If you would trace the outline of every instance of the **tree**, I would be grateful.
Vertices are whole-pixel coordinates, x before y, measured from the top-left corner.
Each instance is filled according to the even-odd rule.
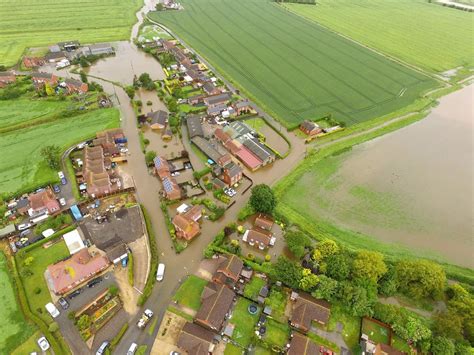
[[[420,342],[424,340],[429,340],[432,334],[430,329],[417,318],[412,317],[408,317],[408,319],[405,325],[405,328],[407,332],[408,340],[411,340],[416,343]]]
[[[316,248],[313,254],[313,259],[317,261],[321,261],[325,259],[326,257],[339,253],[340,249],[336,242],[332,240],[328,239],[324,239],[318,243]]]
[[[54,94],[54,90],[51,85],[47,82],[44,85],[44,90],[46,95],[48,96],[52,96]]]
[[[30,256],[28,257],[24,260],[24,264],[25,266],[29,266],[33,263],[34,259],[34,257]]]
[[[81,80],[83,83],[87,83],[88,81],[88,79],[86,74],[82,69],[80,72],[80,76]]]
[[[145,156],[146,163],[147,165],[151,165],[152,164],[154,160],[157,155],[158,154],[154,151],[148,151]]]
[[[141,86],[150,91],[155,89],[156,88],[154,83],[149,74],[147,73],[142,73],[139,77],[138,79]]]
[[[387,266],[388,269],[386,273],[382,276],[378,283],[379,289],[379,293],[382,295],[387,297],[392,296],[397,292],[398,286],[394,267],[390,265]]]
[[[126,86],[124,89],[127,94],[131,100],[132,99],[133,99],[135,95],[135,88],[132,86]]]
[[[312,296],[318,299],[323,299],[329,302],[334,302],[338,286],[338,282],[335,280],[328,277],[324,275],[319,275],[319,282],[316,289],[312,294]]]
[[[117,286],[115,285],[111,285],[109,288],[109,292],[111,296],[116,296],[118,294],[119,290]]]
[[[252,188],[251,193],[250,202],[249,200],[251,206],[255,212],[260,212],[271,215],[273,212],[277,204],[277,201],[273,191],[268,185],[263,184],[259,184]]]
[[[352,276],[356,279],[368,279],[376,284],[380,278],[387,272],[387,267],[383,259],[383,255],[377,252],[365,250],[362,250],[357,253],[352,266]]]
[[[304,291],[309,291],[313,290],[316,286],[318,284],[319,280],[318,276],[312,273],[310,269],[303,268],[302,272],[302,276],[299,282],[299,288],[303,290]]]
[[[377,299],[376,291],[372,288],[365,288],[358,285],[353,284],[348,281],[342,281],[339,285],[337,293],[340,300],[349,313],[355,316],[368,316],[372,314],[372,308],[375,303]]]
[[[437,314],[434,318],[432,329],[435,334],[439,336],[450,338],[456,340],[463,340],[463,325],[462,318],[456,314],[452,311],[446,311]]]
[[[60,153],[61,151],[59,147],[55,145],[50,145],[42,148],[40,152],[41,155],[50,168],[54,170],[59,170],[60,166]]]
[[[418,299],[430,297],[436,299],[442,296],[445,285],[446,279],[445,271],[438,264],[425,260],[401,260],[396,265],[397,282],[399,285],[399,290],[409,296]]]
[[[299,231],[290,231],[286,233],[285,238],[288,247],[291,252],[297,257],[301,259],[306,253],[306,248],[311,246],[312,242],[310,238],[303,233]]]
[[[280,256],[277,261],[273,266],[271,270],[270,275],[275,281],[280,281],[290,287],[295,289],[299,287],[299,283],[302,277],[302,267],[299,265],[289,260],[285,256]]]
[[[433,340],[431,348],[431,352],[435,355],[454,355],[455,353],[455,347],[453,343],[450,339],[443,337],[435,337]]]
[[[334,279],[338,281],[342,281],[349,278],[352,267],[352,260],[351,256],[347,253],[343,253],[339,254],[335,254],[330,256],[326,258],[324,262],[321,266],[321,270],[329,277]]]
[[[77,323],[78,326],[80,330],[84,330],[88,328],[91,324],[91,321],[90,316],[86,315],[88,314],[83,314],[79,319]]]

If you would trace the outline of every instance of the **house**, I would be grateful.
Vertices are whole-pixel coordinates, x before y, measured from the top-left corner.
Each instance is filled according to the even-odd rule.
[[[260,160],[249,151],[246,147],[243,147],[235,153],[235,156],[248,168],[252,171],[256,170],[262,166],[262,161]]]
[[[300,293],[294,302],[290,321],[291,326],[306,334],[311,327],[311,322],[316,322],[322,325],[326,325],[329,321],[331,305],[326,301],[317,299],[306,293]]]
[[[72,41],[62,42],[57,43],[57,47],[58,45],[60,49],[63,50],[70,52],[75,50],[79,48],[80,46],[80,45],[79,41],[75,40]]]
[[[36,57],[23,57],[22,59],[22,63],[24,67],[30,69],[39,67],[45,64],[45,62],[44,58]]]
[[[255,156],[262,162],[262,166],[264,166],[271,163],[276,160],[275,159],[276,157],[274,153],[264,145],[257,140],[256,138],[251,138],[253,139],[246,139],[242,142],[245,147]]]
[[[199,116],[193,115],[188,117],[187,117],[186,121],[189,137],[191,140],[195,137],[203,137],[204,135],[202,126],[201,119]]]
[[[249,230],[246,230],[242,238],[242,240],[252,246],[258,247],[259,250],[264,250],[270,246],[274,245],[276,239],[270,232],[257,228],[253,228]]]
[[[225,132],[220,128],[218,128],[214,131],[214,135],[216,139],[224,145],[228,142],[231,141],[231,137]]]
[[[306,120],[302,122],[299,127],[301,131],[308,135],[314,135],[322,132],[322,129],[315,123],[311,121]]]
[[[199,223],[181,214],[178,214],[173,218],[172,222],[176,230],[176,235],[180,238],[187,240],[191,240],[197,236],[200,232],[200,228]]]
[[[233,287],[237,283],[243,268],[243,263],[241,259],[233,254],[229,256],[219,256],[219,263],[217,269],[212,278],[212,281],[219,284],[228,286]]]
[[[146,114],[147,119],[149,122],[150,128],[154,130],[162,130],[166,128],[168,121],[168,114],[167,112],[162,110],[157,110],[159,111],[153,111]]]
[[[86,146],[83,151],[84,155],[83,164],[83,177],[87,185],[86,189],[88,194],[91,196],[98,197],[115,191],[120,187],[116,184],[113,184],[107,169],[110,167],[111,163],[110,159],[105,159],[103,147],[99,145],[98,146],[90,147]]]
[[[222,176],[223,181],[229,186],[231,186],[237,183],[242,179],[243,175],[243,171],[241,167],[236,164],[232,162],[224,166]]]
[[[87,92],[88,90],[88,84],[78,80],[67,78],[65,81],[66,88],[68,92],[68,94],[78,93],[79,94],[83,94]]]
[[[174,178],[170,176],[169,176],[162,178],[162,182],[164,190],[165,197],[169,200],[177,200],[181,198],[182,196],[181,189]]]
[[[201,306],[195,317],[195,323],[200,325],[207,329],[216,332],[220,332],[227,316],[233,303],[235,295],[234,292],[227,287],[210,281],[205,287],[201,295]]]
[[[232,96],[229,92],[225,92],[220,94],[209,96],[203,99],[203,102],[209,107],[225,104],[230,100]]]
[[[205,355],[212,354],[215,346],[213,342],[215,334],[208,330],[203,328],[196,324],[188,322],[186,323],[180,332],[177,343],[177,347],[189,355]]]
[[[114,48],[108,43],[98,43],[89,46],[90,53],[93,55],[108,55],[115,54]]]
[[[250,104],[250,101],[246,100],[242,101],[240,101],[234,104],[234,107],[236,115],[240,115],[250,113],[252,110],[252,108]]]
[[[96,134],[96,138],[92,141],[94,146],[100,146],[103,148],[103,152],[104,156],[114,156],[120,154],[120,150],[117,144],[123,144],[127,142],[127,139],[124,134],[122,128],[114,128],[116,129],[111,129],[99,132]]]
[[[183,215],[183,216],[195,222],[198,222],[202,217],[203,207],[200,205],[195,205],[181,214]]]
[[[192,105],[196,105],[204,102],[204,98],[207,97],[206,95],[202,94],[197,94],[199,95],[195,95],[188,98],[188,103]]]
[[[170,168],[170,166],[168,162],[165,158],[160,156],[156,156],[153,161],[154,163],[154,171],[156,175],[160,177],[162,181],[165,177],[169,177],[171,173]]]
[[[29,207],[29,199],[27,198],[22,198],[17,201],[17,205],[16,207],[17,213],[21,215],[25,215],[28,211]]]
[[[42,86],[47,83],[52,86],[57,85],[59,79],[55,74],[41,72],[31,73],[31,77],[34,84],[37,88]]]
[[[207,110],[207,114],[210,116],[217,116],[227,109],[227,105],[225,104],[221,104],[217,105],[209,106]]]
[[[211,95],[216,95],[220,93],[220,91],[212,82],[208,81],[204,83],[202,87],[206,94]]]
[[[50,63],[56,63],[67,58],[66,54],[62,51],[56,51],[58,52],[49,51],[45,56],[45,60]]]
[[[45,190],[35,193],[29,195],[28,197],[29,205],[28,214],[32,217],[46,213],[52,214],[60,210],[60,205],[56,199],[53,191],[49,188],[45,189]]]
[[[297,332],[293,332],[289,347],[287,354],[290,355],[314,355],[320,353],[320,347],[312,341],[307,337]]]
[[[221,155],[221,156],[216,163],[220,167],[224,167],[232,163],[232,159],[230,155],[231,154],[225,153],[227,154]]]
[[[109,262],[107,258],[99,254],[91,255],[85,247],[67,259],[48,266],[46,273],[46,279],[51,290],[57,295],[62,295],[72,290],[76,287],[86,282],[109,267]]]
[[[0,72],[0,88],[2,88],[16,81],[16,77],[14,73],[12,72]]]
[[[272,228],[274,223],[273,219],[269,216],[262,213],[259,213],[256,218],[254,224],[254,226],[264,230],[271,231]]]

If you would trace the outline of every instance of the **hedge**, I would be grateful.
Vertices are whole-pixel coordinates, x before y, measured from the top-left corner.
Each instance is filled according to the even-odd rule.
[[[158,253],[155,234],[151,223],[149,215],[144,206],[141,203],[140,205],[143,215],[145,221],[147,232],[151,257],[149,274],[142,294],[139,298],[137,302],[137,306],[142,306],[147,300],[151,294],[155,283],[155,276],[157,271],[158,265]]]
[[[211,168],[209,167],[207,167],[199,171],[195,171],[193,174],[194,178],[198,179],[198,180],[204,176],[211,172]]]
[[[129,326],[129,324],[127,323],[125,323],[117,334],[110,342],[110,348],[112,351],[119,342],[120,342],[123,337]]]
[[[68,227],[67,227],[55,233],[51,236],[47,238],[45,238],[33,244],[19,250],[21,251],[18,252],[23,252],[25,253],[29,251],[37,248],[45,244],[46,243],[57,239],[66,233],[67,233],[77,228],[73,225]]]
[[[132,286],[133,288],[134,284],[134,272],[133,268],[134,264],[133,260],[133,256],[132,252],[129,252],[128,255],[128,281],[131,287]]]

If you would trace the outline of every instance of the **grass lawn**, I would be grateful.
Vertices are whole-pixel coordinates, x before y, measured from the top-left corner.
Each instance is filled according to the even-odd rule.
[[[207,283],[207,281],[198,277],[194,275],[190,275],[186,280],[180,287],[172,299],[176,301],[181,305],[190,308],[196,311],[200,308],[201,304],[201,294],[204,288]]]
[[[47,46],[61,41],[78,40],[82,43],[87,43],[128,39],[132,25],[137,21],[135,13],[143,4],[143,0],[109,0],[82,2],[70,0],[48,0],[40,2],[33,0],[24,0],[20,2],[13,0],[3,0],[0,12],[0,65],[12,65],[18,61],[25,48]]]
[[[273,287],[270,291],[269,295],[266,299],[264,303],[272,308],[272,317],[283,323],[287,321],[287,318],[285,316],[285,310],[288,299],[288,295],[284,289],[278,289],[277,287]]]
[[[350,315],[345,312],[341,306],[337,304],[333,304],[331,308],[331,315],[329,320],[328,329],[330,331],[334,331],[338,322],[343,323],[343,329],[342,334],[344,339],[346,343],[351,349],[358,345],[361,320],[359,317],[355,317]]]
[[[170,39],[171,37],[170,35],[159,27],[155,25],[151,24],[152,25],[147,25],[143,26],[140,30],[139,36],[138,37],[140,42],[142,42],[147,41],[145,40],[151,41],[155,38]]]
[[[255,315],[251,315],[248,311],[248,307],[252,302],[244,298],[239,298],[232,313],[232,317],[229,322],[235,325],[232,337],[232,339],[242,346],[246,347],[251,344],[255,334],[254,331],[255,331],[254,327],[258,320],[259,315],[261,311],[260,306],[258,311]]]
[[[352,125],[394,111],[414,101],[421,93],[439,85],[435,80],[419,72],[395,62],[293,13],[269,0],[203,0],[198,3],[192,0],[182,0],[185,11],[152,12],[149,17],[167,26],[208,60],[224,75],[264,109],[275,116],[288,127],[294,128],[304,119],[316,119],[332,112],[334,119]]]
[[[465,65],[473,67],[474,63],[474,48],[472,44],[472,14],[467,12],[440,6],[434,2],[430,3],[424,0],[406,0],[388,1],[364,0],[355,2],[351,0],[319,0],[317,6],[306,5],[286,4],[282,6],[292,11],[350,37],[364,44],[415,65],[434,71],[442,71]]]
[[[411,349],[407,342],[398,336],[394,334],[392,334],[392,341],[391,346],[394,347],[394,348],[406,353],[409,354],[411,353]]]
[[[239,347],[232,344],[233,343],[228,343],[226,346],[224,353],[224,355],[242,355],[243,353],[243,349],[239,348]]]
[[[61,237],[60,241],[48,248],[44,248],[41,246],[32,249],[24,253],[20,252],[15,256],[19,272],[30,307],[31,311],[48,323],[52,323],[52,318],[47,312],[44,307],[51,299],[44,275],[47,266],[63,259],[70,255],[65,243]],[[30,266],[25,266],[24,261],[30,257],[34,258]],[[33,274],[28,277],[25,273],[29,271]],[[35,290],[41,291],[37,294]]]
[[[95,132],[108,128],[119,126],[119,111],[113,108],[90,111],[79,115],[71,116],[40,124],[36,124],[23,128],[0,134],[0,149],[2,153],[0,157],[0,191],[14,193],[19,190],[37,187],[57,180],[57,173],[49,168],[41,157],[40,152],[41,148],[51,144],[58,145],[61,149],[65,149],[77,142],[94,136]],[[33,108],[25,110],[25,120],[35,120],[41,114],[49,115],[53,112],[59,113],[69,101],[61,102],[55,102],[55,107],[51,102],[31,100]],[[18,116],[12,117],[9,110],[0,110],[0,126],[4,122],[16,123],[19,119],[23,119],[22,108],[28,106],[24,99],[7,101],[11,105],[13,112],[18,112]],[[39,109],[39,114],[35,113],[33,109]],[[0,101],[0,106],[6,103]]]
[[[389,337],[390,329],[387,328],[380,325],[375,322],[366,319],[362,319],[362,333],[368,335],[369,339],[373,341],[375,344],[380,343],[389,345]]]
[[[255,353],[253,354],[258,355],[271,355],[273,354],[270,350],[260,347],[257,346],[255,349]]]
[[[43,335],[38,331],[37,331],[26,341],[19,346],[13,351],[12,350],[11,355],[23,355],[33,353],[33,352],[42,353],[38,345],[37,344],[37,340]],[[51,350],[47,350],[44,354],[51,354]]]
[[[244,296],[255,301],[257,300],[259,293],[261,289],[266,283],[263,279],[254,275],[250,281],[245,287],[244,292]]]
[[[254,118],[253,118],[245,120],[245,123],[256,131],[259,132],[260,132],[262,128],[266,125],[266,123],[262,118],[258,117]]]
[[[288,323],[279,323],[274,320],[269,318],[266,323],[266,328],[267,328],[264,340],[272,345],[282,348],[286,345],[289,339],[290,332],[290,328]]]
[[[10,353],[19,344],[27,340],[35,330],[35,327],[27,322],[24,318],[20,308],[16,301],[14,290],[9,274],[6,257],[3,252],[0,252],[0,295],[2,302],[2,307],[0,311],[0,331],[2,335],[0,338],[0,348],[7,353]]]

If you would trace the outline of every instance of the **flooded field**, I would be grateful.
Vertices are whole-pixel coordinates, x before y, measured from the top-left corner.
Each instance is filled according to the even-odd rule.
[[[308,216],[316,215],[331,220],[336,224],[388,242],[393,242],[424,251],[430,251],[434,256],[464,266],[474,267],[473,218],[473,108],[474,86],[471,85],[442,99],[439,105],[423,120],[393,133],[355,147],[349,152],[326,159],[316,165],[311,173],[305,174],[285,195],[285,199],[292,206]]]

